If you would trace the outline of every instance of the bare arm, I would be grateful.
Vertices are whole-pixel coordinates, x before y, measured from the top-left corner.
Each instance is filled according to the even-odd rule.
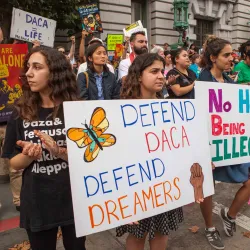
[[[75,52],[75,36],[71,36],[70,38],[72,42],[70,50],[69,59],[72,60],[73,60]]]
[[[83,29],[82,34],[79,50],[79,54],[80,62],[83,63],[84,63],[85,46],[85,38],[88,34],[88,32],[84,30]]]
[[[190,92],[194,87],[194,83],[193,83],[190,85],[185,87],[181,87],[179,86],[181,85],[177,84],[171,86],[171,90],[173,91],[176,96],[182,96]]]
[[[11,159],[10,158],[9,164],[10,162],[10,167],[16,170],[19,170],[27,168],[27,167],[35,160],[30,157],[21,153],[17,155]]]

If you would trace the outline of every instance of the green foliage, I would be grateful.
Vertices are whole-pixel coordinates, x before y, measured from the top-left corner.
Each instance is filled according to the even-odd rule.
[[[80,29],[81,25],[80,18],[77,10],[77,6],[84,1],[78,0],[1,0],[1,5],[0,9],[2,22],[9,20],[12,12],[13,7],[45,17],[52,19],[57,21],[57,29],[71,29],[76,31]]]

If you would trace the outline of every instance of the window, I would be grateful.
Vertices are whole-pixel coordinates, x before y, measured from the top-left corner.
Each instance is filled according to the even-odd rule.
[[[135,1],[131,1],[131,11],[132,11],[131,15],[131,19],[132,23],[136,21],[141,20],[142,23],[145,28],[147,27],[147,0],[133,0]]]
[[[196,35],[196,41],[194,42],[197,47],[201,48],[205,40],[207,35],[212,34],[213,34],[213,23],[214,22],[200,19],[197,19],[197,24],[195,28],[194,27],[194,32]]]

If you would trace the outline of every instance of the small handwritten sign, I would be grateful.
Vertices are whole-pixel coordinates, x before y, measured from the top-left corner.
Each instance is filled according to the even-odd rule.
[[[115,100],[111,101],[99,102],[94,101],[70,102],[64,103],[64,112],[67,135],[67,145],[69,157],[69,165],[76,231],[78,237],[109,229],[171,210],[193,202],[200,196],[204,197],[212,195],[214,191],[207,129],[206,124],[207,116],[200,106],[193,100]],[[198,179],[193,172],[197,169],[202,172]]]
[[[40,16],[27,12],[23,11],[19,9],[13,8],[12,16],[12,20],[10,36],[15,39],[31,42],[35,40],[38,40],[41,44],[45,46],[52,47],[54,46],[54,42],[56,25],[56,21]]]

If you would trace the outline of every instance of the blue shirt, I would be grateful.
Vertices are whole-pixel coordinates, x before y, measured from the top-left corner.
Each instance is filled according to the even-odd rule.
[[[94,76],[96,80],[96,83],[98,91],[98,100],[104,100],[103,90],[102,85],[103,72],[102,71],[101,75],[99,75],[96,73],[94,73]]]
[[[197,64],[191,64],[189,68],[191,70],[195,73],[197,78],[199,77],[200,72],[199,68]]]

